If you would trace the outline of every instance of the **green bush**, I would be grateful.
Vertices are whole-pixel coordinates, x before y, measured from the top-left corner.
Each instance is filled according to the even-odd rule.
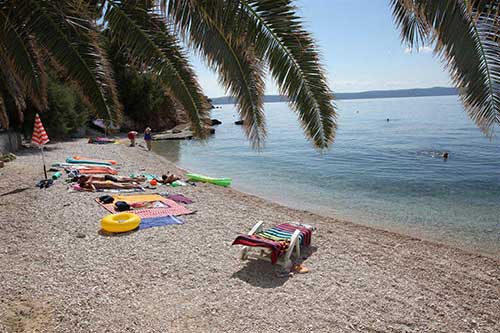
[[[85,107],[79,95],[75,92],[73,87],[64,84],[55,80],[50,80],[48,87],[48,95],[49,109],[46,113],[46,118],[48,121],[47,128],[48,134],[57,137],[67,137],[83,126],[88,121],[89,113],[88,109]]]
[[[117,86],[119,98],[123,106],[123,112],[126,120],[122,127],[125,130],[133,129],[141,131],[147,126],[151,127],[154,130],[159,130],[174,126],[176,122],[176,113],[174,104],[170,98],[165,94],[165,87],[159,78],[151,72],[144,71],[142,67],[130,63],[120,47],[110,42],[109,39],[103,38],[103,45],[106,49],[111,60],[114,76]]]
[[[134,122],[146,124],[153,122],[159,114],[167,115],[169,106],[168,100],[164,92],[164,88],[160,81],[151,73],[140,73],[137,71],[126,67],[122,72],[116,73],[119,95],[124,108],[124,113]]]
[[[67,83],[64,83],[53,75],[49,75],[47,94],[48,100],[48,109],[39,113],[40,117],[50,139],[60,139],[67,138],[74,134],[78,129],[85,125],[89,118],[89,111],[76,91],[74,87]],[[34,122],[34,118],[36,110],[29,108],[30,112],[26,112],[24,122],[22,126],[22,131],[26,137],[30,137],[32,133]]]

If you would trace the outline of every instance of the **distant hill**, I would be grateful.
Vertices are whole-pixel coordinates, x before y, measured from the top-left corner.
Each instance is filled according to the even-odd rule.
[[[419,88],[411,89],[389,90],[382,90],[346,93],[336,93],[335,96],[337,100],[348,99],[359,99],[382,98],[391,98],[414,97],[439,96],[458,95],[458,90],[450,87],[435,87],[431,88]],[[277,95],[266,95],[264,98],[264,102],[270,103],[275,102],[284,102],[288,100],[285,96]],[[213,104],[234,104],[234,99],[231,97],[218,97],[211,99]]]

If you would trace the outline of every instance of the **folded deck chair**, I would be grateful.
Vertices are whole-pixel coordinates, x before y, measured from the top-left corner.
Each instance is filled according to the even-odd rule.
[[[287,268],[291,267],[292,264],[291,257],[294,252],[297,257],[300,257],[300,250],[301,246],[309,246],[311,242],[312,231],[315,229],[311,226],[302,224],[289,223],[281,224],[269,229],[262,231],[263,222],[261,221],[255,225],[247,235],[239,235],[231,245],[244,245],[241,255],[242,260],[253,258],[267,260],[274,264],[278,264]],[[258,248],[258,251],[251,251],[251,248]]]

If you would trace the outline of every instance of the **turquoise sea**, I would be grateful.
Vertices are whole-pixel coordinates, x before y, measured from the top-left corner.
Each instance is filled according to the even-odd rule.
[[[372,226],[449,244],[469,250],[500,256],[500,138],[488,139],[470,121],[456,96],[353,100],[337,100],[339,127],[335,144],[326,152],[319,152],[306,140],[294,114],[285,103],[269,103],[265,105],[268,127],[268,137],[265,148],[261,153],[252,150],[240,126],[233,125],[238,118],[234,105],[223,105],[221,109],[213,110],[212,117],[221,120],[223,124],[216,127],[216,134],[206,141],[159,141],[154,143],[154,150],[190,171],[218,177],[231,177],[235,188],[289,206]],[[449,160],[444,160],[440,154],[449,151]]]

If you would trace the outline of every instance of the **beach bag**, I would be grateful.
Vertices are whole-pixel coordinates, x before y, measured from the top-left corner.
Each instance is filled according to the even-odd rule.
[[[99,201],[102,203],[107,204],[112,203],[114,200],[114,198],[109,195],[102,195],[104,196],[99,197]]]
[[[116,210],[122,212],[122,211],[126,211],[130,210],[130,205],[127,203],[123,201],[117,201],[115,204]]]

